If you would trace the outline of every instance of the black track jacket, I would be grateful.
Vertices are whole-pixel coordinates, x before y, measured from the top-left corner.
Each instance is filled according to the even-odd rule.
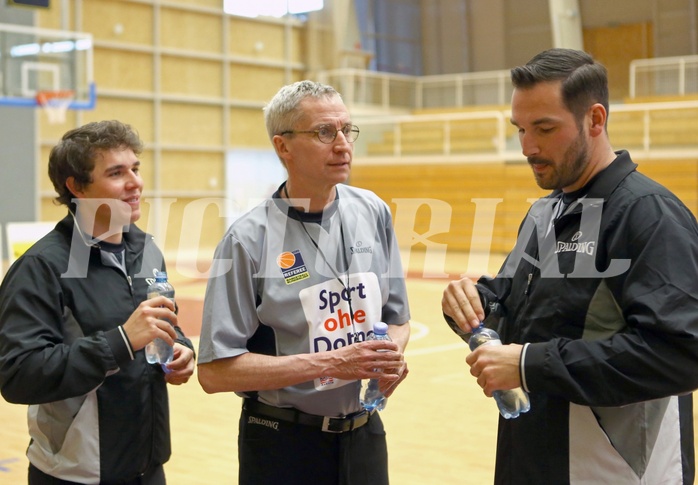
[[[511,421],[500,417],[495,482],[501,484],[687,484],[694,482],[692,391],[698,387],[698,229],[694,216],[671,192],[638,172],[626,151],[620,151],[613,163],[588,183],[585,197],[570,204],[551,229],[553,205],[560,197],[559,191],[534,203],[521,226],[517,243],[496,278],[481,277],[477,286],[489,312],[486,325],[496,328],[503,342],[524,344],[521,365],[522,386],[530,393],[531,411]]]
[[[29,430],[32,439],[27,452],[30,462],[46,473],[65,480],[87,483],[133,479],[149,468],[165,463],[171,455],[167,388],[162,369],[146,362],[143,350],[134,353],[120,328],[146,296],[147,285],[154,280],[154,270],[164,270],[164,258],[150,236],[130,224],[124,234],[127,276],[118,268],[103,264],[99,247],[87,245],[78,230],[74,236],[74,217],[69,214],[46,236],[29,249],[9,270],[0,287],[0,387],[3,396],[8,402],[28,404]],[[73,256],[72,277],[62,277],[69,269],[69,256]],[[193,347],[176,327],[180,343]]]

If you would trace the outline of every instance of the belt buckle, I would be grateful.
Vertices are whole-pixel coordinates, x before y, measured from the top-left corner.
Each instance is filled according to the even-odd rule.
[[[368,420],[375,410],[368,413],[365,409],[351,415],[345,417],[335,418],[324,416],[321,431],[333,433],[342,433],[347,431],[351,431],[364,425],[368,422]],[[334,426],[339,425],[341,429],[330,429],[334,422]],[[350,426],[346,430],[343,424],[348,421]]]
[[[341,430],[331,429],[330,426],[332,422],[333,418],[325,416],[324,416],[321,430],[324,432],[335,433],[342,433],[343,431]]]

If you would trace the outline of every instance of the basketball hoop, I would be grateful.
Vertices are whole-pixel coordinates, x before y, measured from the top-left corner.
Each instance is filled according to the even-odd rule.
[[[64,90],[50,91],[46,90],[37,92],[36,97],[36,102],[43,110],[47,115],[49,123],[54,124],[65,123],[67,110],[74,99],[74,91],[70,90]]]

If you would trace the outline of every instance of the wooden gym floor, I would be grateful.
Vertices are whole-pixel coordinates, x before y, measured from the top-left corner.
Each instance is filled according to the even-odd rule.
[[[498,413],[494,401],[486,398],[469,373],[464,360],[468,352],[467,346],[443,322],[440,306],[442,292],[449,279],[455,279],[466,266],[467,256],[452,258],[445,267],[449,277],[432,278],[422,270],[423,263],[413,253],[409,264],[410,270],[407,282],[412,316],[412,335],[406,356],[410,371],[409,376],[391,398],[382,415],[387,430],[391,483],[398,485],[479,485],[492,483]],[[204,394],[195,376],[187,385],[170,387],[170,398],[173,454],[165,469],[169,485],[237,484],[237,425],[240,409],[240,398],[231,393],[211,395]],[[26,422],[26,406],[11,405],[0,398],[0,484],[14,485],[26,483],[27,460],[24,454],[28,441]],[[180,313],[180,321],[197,346],[205,281],[177,277],[170,264],[169,273],[176,289]],[[502,259],[494,257],[484,261],[483,272],[495,273]]]

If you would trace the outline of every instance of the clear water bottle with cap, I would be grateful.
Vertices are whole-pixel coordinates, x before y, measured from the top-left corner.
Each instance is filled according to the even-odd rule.
[[[530,411],[530,402],[528,394],[520,387],[509,390],[498,390],[493,392],[493,397],[497,404],[501,415],[507,419],[517,418],[522,413]],[[469,346],[472,351],[482,345],[503,345],[497,333],[481,324],[478,328],[474,329],[469,341]]]
[[[364,408],[369,411],[377,410],[379,411],[384,409],[387,403],[387,399],[379,389],[379,382],[377,378],[365,379],[362,384],[362,392],[361,403]],[[387,332],[389,326],[383,322],[376,322],[373,327],[373,333],[366,338],[367,341],[374,340],[379,340],[392,341]]]
[[[154,340],[146,345],[145,350],[146,360],[152,364],[161,364],[164,371],[169,371],[165,364],[169,363],[173,357],[173,348],[165,341],[159,338],[155,338]],[[174,302],[174,289],[167,279],[167,273],[161,271],[156,273],[156,280],[148,287],[147,294],[148,299],[160,296],[164,296],[170,299]]]

